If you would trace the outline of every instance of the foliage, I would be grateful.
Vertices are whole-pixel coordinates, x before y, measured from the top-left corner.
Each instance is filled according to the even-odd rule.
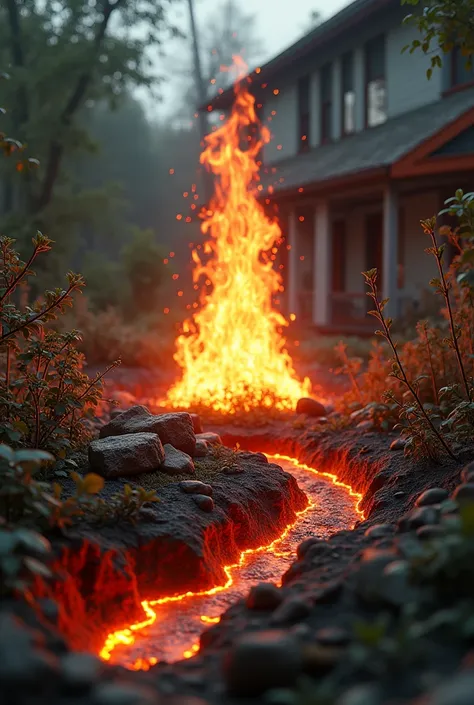
[[[421,36],[413,40],[411,44],[404,49],[409,49],[410,53],[419,50],[430,57],[430,66],[427,71],[427,77],[430,78],[435,68],[441,68],[443,61],[443,55],[449,54],[454,47],[458,47],[462,56],[466,57],[466,65],[469,69],[472,65],[472,55],[474,51],[474,0],[432,0],[428,3],[421,0],[402,0],[402,4],[422,9],[422,12],[412,12],[404,20],[415,26],[418,30]]]
[[[0,237],[0,263],[3,281],[0,291],[0,373],[0,406],[3,422],[0,432],[0,440],[36,448],[48,448],[63,458],[68,448],[82,444],[89,436],[85,420],[90,418],[102,394],[102,379],[105,372],[91,379],[82,371],[83,357],[76,347],[79,337],[77,330],[62,334],[47,327],[72,304],[74,292],[79,292],[84,284],[82,276],[71,273],[67,274],[68,288],[45,292],[43,299],[30,306],[26,305],[22,311],[15,302],[15,295],[20,286],[35,274],[32,267],[38,255],[50,251],[52,241],[38,232],[33,241],[33,249],[27,263],[21,260],[11,238]]]
[[[124,271],[130,285],[132,299],[135,311],[148,312],[156,309],[157,297],[164,277],[163,250],[156,244],[152,230],[143,231],[136,229],[132,241],[123,248],[123,261]]]
[[[418,321],[415,338],[400,345],[393,335],[391,318],[386,318],[384,311],[387,301],[380,300],[377,288],[377,271],[373,270],[363,273],[375,308],[372,312],[382,327],[377,334],[383,338],[390,352],[376,345],[367,369],[363,371],[360,360],[348,357],[343,343],[336,348],[342,364],[336,372],[347,375],[351,384],[350,391],[339,401],[339,409],[354,422],[368,420],[375,429],[384,430],[399,428],[406,441],[405,452],[428,456],[435,460],[445,455],[455,458],[457,447],[473,439],[474,427],[473,377],[474,373],[474,299],[474,194],[466,194],[459,190],[454,197],[449,199],[440,215],[448,214],[455,217],[457,223],[454,227],[442,226],[438,232],[451,243],[456,253],[447,270],[444,269],[445,244],[438,245],[435,218],[420,223],[431,245],[425,251],[435,259],[438,275],[429,282],[434,293],[441,297],[441,318],[437,321]]]

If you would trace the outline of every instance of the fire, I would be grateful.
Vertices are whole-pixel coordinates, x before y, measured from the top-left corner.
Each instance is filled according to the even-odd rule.
[[[222,585],[216,586],[207,590],[195,592],[189,591],[185,593],[172,596],[167,596],[154,600],[143,600],[141,604],[144,611],[144,619],[120,630],[109,633],[99,654],[104,661],[109,661],[115,648],[119,646],[130,646],[134,644],[138,633],[151,626],[158,619],[159,607],[166,604],[176,603],[201,597],[216,595],[229,589],[234,583],[233,573],[244,565],[250,556],[264,552],[270,552],[276,556],[289,556],[288,552],[282,552],[278,550],[278,545],[285,539],[300,517],[315,507],[309,502],[307,507],[297,513],[296,519],[284,529],[281,535],[269,544],[252,549],[242,551],[237,562],[232,565],[224,566],[223,570],[226,576],[226,582]],[[351,486],[338,480],[337,475],[326,472],[321,472],[284,454],[266,455],[269,461],[285,460],[306,471],[328,478],[334,485],[344,488],[355,501],[355,510],[360,519],[364,519],[364,514],[360,506],[363,496],[353,490]],[[131,670],[147,670],[158,662],[155,657],[140,658],[127,665]],[[199,644],[193,644],[190,649],[184,650],[182,655],[184,659],[191,658],[199,651]],[[220,616],[201,615],[200,619],[205,624],[217,624],[220,620]]]
[[[183,333],[177,337],[175,359],[182,371],[182,377],[168,392],[165,404],[175,408],[189,408],[197,403],[227,414],[259,408],[294,409],[298,399],[310,393],[310,379],[298,380],[291,358],[286,348],[282,330],[288,323],[282,314],[272,307],[272,296],[283,290],[281,274],[273,268],[271,249],[282,235],[278,223],[269,219],[255,195],[255,184],[259,179],[257,165],[261,148],[271,139],[268,129],[260,124],[256,115],[254,98],[248,91],[243,81],[238,81],[235,88],[235,102],[229,119],[206,138],[206,144],[200,160],[215,176],[215,192],[208,209],[203,211],[201,231],[210,237],[201,249],[204,253],[205,262],[195,248],[192,253],[194,265],[193,278],[195,285],[202,283],[199,309],[183,325]],[[260,135],[252,134],[258,126]]]

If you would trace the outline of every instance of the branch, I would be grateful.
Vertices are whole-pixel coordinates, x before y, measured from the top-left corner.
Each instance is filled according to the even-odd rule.
[[[82,72],[78,79],[75,87],[60,116],[59,123],[61,128],[67,128],[70,124],[75,113],[82,103],[93,77],[93,69],[95,65],[95,60],[105,37],[110,19],[114,11],[124,4],[125,0],[116,0],[112,3],[108,0],[104,0],[102,20],[97,28],[90,59],[88,69]],[[57,139],[51,141],[42,188],[34,210],[38,212],[48,205],[51,200],[55,183],[59,174],[59,170],[64,151],[64,144]]]

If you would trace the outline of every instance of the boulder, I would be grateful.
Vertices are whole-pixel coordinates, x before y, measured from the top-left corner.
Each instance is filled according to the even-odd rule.
[[[117,416],[100,429],[100,438],[137,433],[149,432],[157,434],[163,444],[172,444],[175,448],[193,456],[195,449],[196,441],[191,416],[185,412],[180,412],[157,415],[152,414],[147,408],[141,405],[135,405]]]
[[[170,475],[188,474],[192,474],[196,471],[191,457],[187,454],[173,447],[172,445],[165,443],[164,446],[165,459],[159,470]]]
[[[325,417],[327,413],[325,407],[319,402],[313,399],[309,398],[302,398],[297,401],[296,412],[298,414],[305,414],[312,417]]]
[[[441,488],[434,487],[429,489],[425,491],[420,495],[418,497],[415,503],[418,507],[433,505],[438,504],[448,498],[448,493],[445,489]]]
[[[203,495],[212,496],[213,493],[211,485],[202,482],[198,480],[185,480],[180,483],[180,487],[182,491],[188,494],[199,494]]]
[[[281,590],[274,584],[261,582],[251,587],[246,600],[246,607],[251,610],[274,611],[281,603],[283,599]]]
[[[452,494],[452,498],[460,505],[462,505],[474,503],[474,483],[464,483],[466,484],[459,485]]]
[[[107,479],[130,476],[153,471],[158,469],[165,459],[165,452],[159,437],[154,433],[134,433],[118,436],[112,436],[91,441],[88,452],[90,468]]]
[[[196,434],[196,440],[202,440],[206,441],[210,445],[222,445],[222,441],[220,436],[216,433],[212,432],[205,432]]]

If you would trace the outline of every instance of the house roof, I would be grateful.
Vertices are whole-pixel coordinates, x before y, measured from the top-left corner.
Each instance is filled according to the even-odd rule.
[[[335,38],[354,25],[357,21],[369,18],[373,13],[393,5],[399,5],[399,0],[354,0],[354,1],[324,22],[323,22],[275,57],[259,67],[259,72],[254,71],[249,74],[254,90],[258,91],[259,87],[273,77],[276,73],[280,74],[282,70],[288,67],[297,60],[303,59],[316,50],[334,41]],[[201,106],[200,110],[208,110],[210,105],[214,109],[226,109],[232,105],[234,98],[234,89],[232,85],[222,93],[207,101],[205,106]]]
[[[367,129],[334,143],[314,148],[310,151],[275,164],[276,171],[271,174],[262,174],[262,182],[265,188],[272,184],[276,194],[291,191],[302,186],[318,186],[334,179],[357,175],[383,168],[387,169],[455,120],[474,107],[474,87],[448,96],[439,101],[390,119],[382,125]]]

